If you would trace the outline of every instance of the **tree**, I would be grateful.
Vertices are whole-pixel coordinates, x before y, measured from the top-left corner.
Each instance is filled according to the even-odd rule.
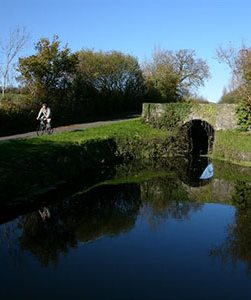
[[[144,82],[142,72],[137,59],[130,55],[127,55],[117,51],[103,52],[95,52],[92,50],[82,50],[77,53],[79,62],[78,65],[78,75],[80,79],[80,84],[89,88],[92,92],[92,101],[96,98],[99,103],[95,104],[100,107],[100,110],[111,110],[115,112],[131,109],[139,109],[141,105],[145,92]]]
[[[237,104],[244,100],[242,99],[238,90],[237,88],[236,90],[230,91],[224,90],[220,100],[219,103],[222,104],[226,103],[231,104]]]
[[[29,36],[26,31],[25,28],[21,28],[17,27],[15,29],[10,31],[7,41],[4,43],[0,43],[0,54],[2,58],[2,63],[0,67],[1,83],[2,94],[4,95],[7,87],[10,82],[10,77],[11,71],[13,71],[15,64],[15,60],[17,56],[21,51],[23,49],[29,38]]]
[[[156,90],[159,94],[164,102],[174,102],[179,101],[190,95],[193,90],[204,84],[204,80],[209,77],[209,70],[205,61],[201,59],[195,58],[195,51],[185,49],[174,52],[160,49],[155,49],[151,62],[146,62],[144,66],[144,75],[146,79],[147,85],[149,87]]]
[[[77,63],[77,55],[71,54],[70,49],[66,46],[61,50],[59,41],[57,36],[54,36],[51,42],[46,38],[40,39],[35,46],[36,54],[31,56],[19,59],[19,65],[18,70],[20,71],[21,75],[19,79],[34,97],[44,98],[53,95],[58,92],[66,91],[73,81]]]
[[[240,97],[251,103],[251,49],[243,45],[240,49],[229,46],[226,48],[219,47],[216,51],[217,56],[219,63],[225,63],[230,69],[232,73],[232,90],[237,92]]]
[[[241,129],[246,130],[251,127],[251,49],[244,45],[238,49],[231,46],[225,49],[220,46],[217,50],[217,57],[219,61],[225,63],[230,69],[232,73],[232,80],[234,93],[239,100],[237,111],[238,123]]]

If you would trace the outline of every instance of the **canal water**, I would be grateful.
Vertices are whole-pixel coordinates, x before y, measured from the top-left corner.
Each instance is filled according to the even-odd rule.
[[[180,162],[166,162],[160,166],[123,166],[117,170],[115,177],[86,190],[79,188],[70,195],[60,196],[62,199],[54,201],[50,199],[35,207],[2,209],[0,213],[2,223],[0,227],[0,294],[2,300],[15,299],[136,299],[251,299],[251,169],[217,162],[212,162],[205,158]]]

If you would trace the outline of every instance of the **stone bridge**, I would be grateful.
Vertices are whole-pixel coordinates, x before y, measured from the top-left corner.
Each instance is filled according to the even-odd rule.
[[[212,150],[214,139],[214,132],[220,130],[229,130],[237,128],[236,105],[232,104],[201,104],[179,103],[144,103],[143,105],[142,118],[144,122],[149,123],[158,128],[166,128],[172,130],[178,129],[179,133],[187,144],[188,152],[199,154],[206,154]]]

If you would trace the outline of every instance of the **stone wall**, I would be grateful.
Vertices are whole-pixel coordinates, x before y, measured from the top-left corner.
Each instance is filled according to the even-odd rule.
[[[226,130],[233,129],[237,128],[237,120],[235,112],[236,110],[236,105],[232,104],[199,104],[177,103],[144,103],[143,105],[142,118],[144,121],[156,127],[170,127],[170,123],[174,127],[179,127],[188,122],[192,120],[199,119],[203,120],[207,122],[212,125],[215,130]],[[173,120],[173,122],[169,122]]]

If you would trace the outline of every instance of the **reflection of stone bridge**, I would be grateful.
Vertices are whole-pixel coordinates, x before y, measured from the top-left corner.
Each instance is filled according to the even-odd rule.
[[[236,106],[232,104],[200,104],[178,103],[169,103],[171,104],[163,103],[144,103],[143,108],[142,117],[144,121],[151,124],[156,127],[160,128],[161,127],[173,129],[177,128],[181,130],[183,136],[186,138],[189,145],[189,152],[202,154],[206,154],[212,149],[214,138],[214,132],[218,130],[228,130],[237,128],[237,120],[235,112],[236,110]]]

